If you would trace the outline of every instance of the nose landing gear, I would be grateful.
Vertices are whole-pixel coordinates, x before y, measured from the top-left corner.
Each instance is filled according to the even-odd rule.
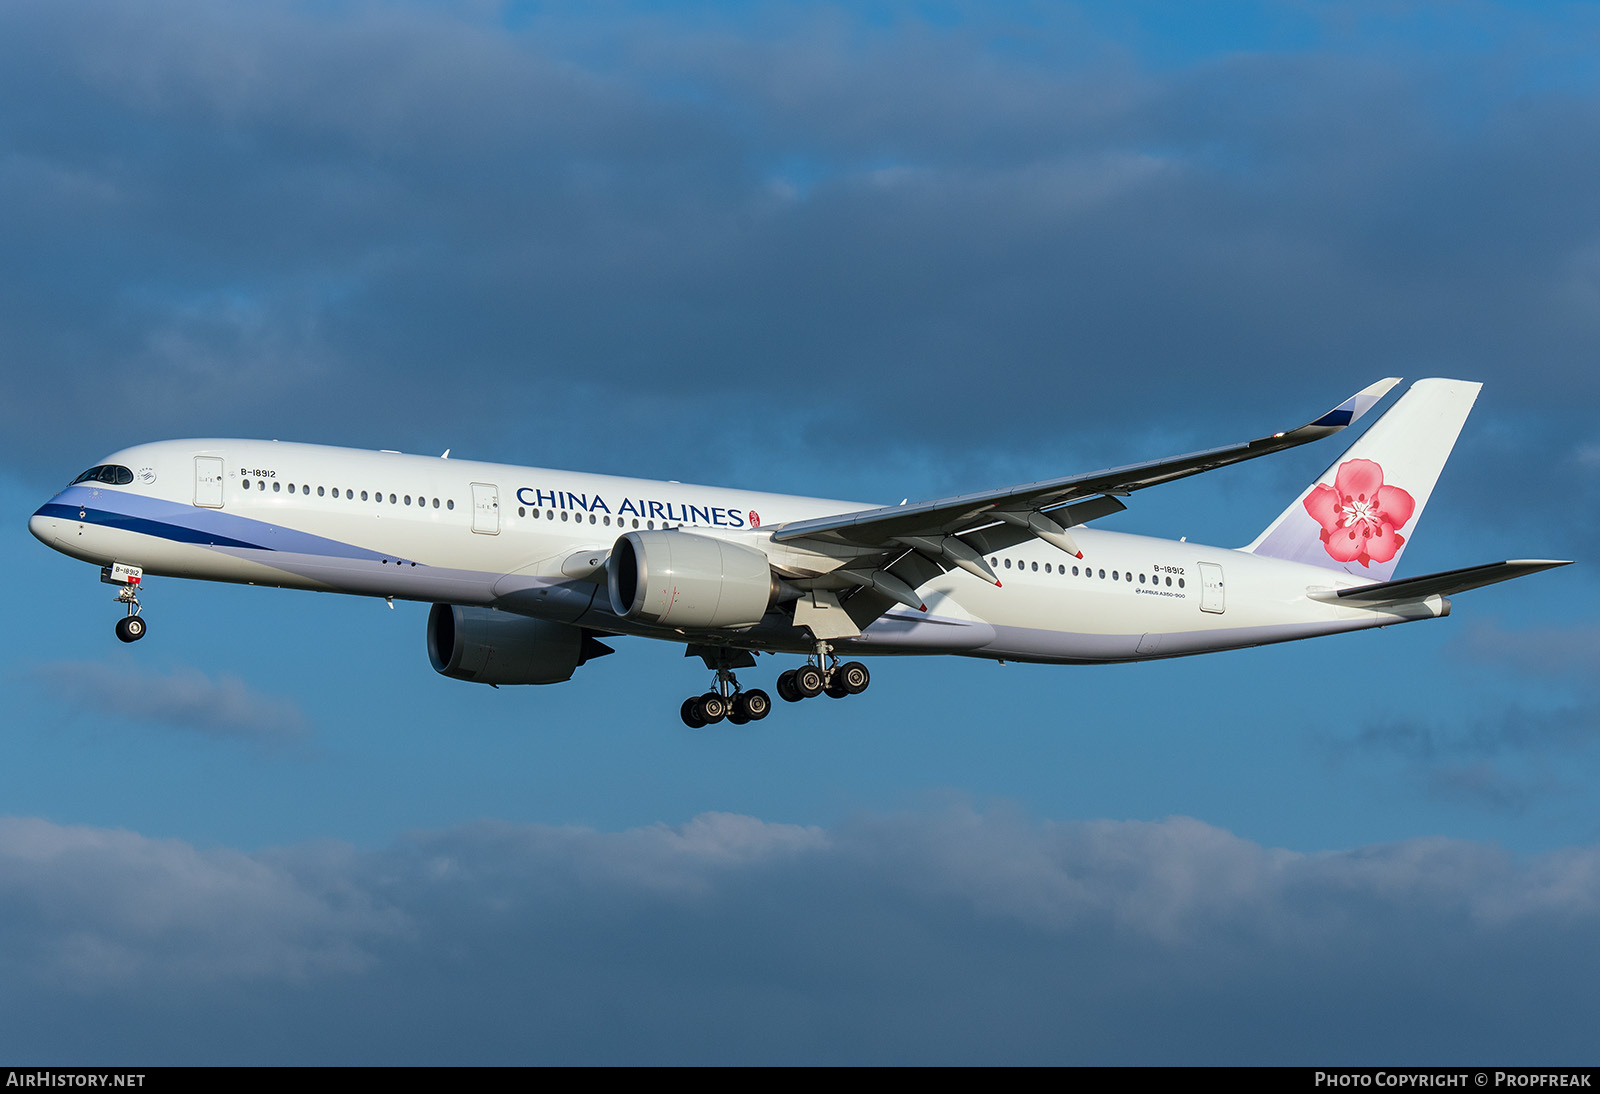
[[[115,624],[115,632],[118,639],[126,643],[134,642],[144,637],[147,627],[140,614],[141,606],[137,594],[142,582],[142,568],[118,563],[102,568],[101,578],[102,582],[120,587],[115,601],[126,606],[127,614]]]

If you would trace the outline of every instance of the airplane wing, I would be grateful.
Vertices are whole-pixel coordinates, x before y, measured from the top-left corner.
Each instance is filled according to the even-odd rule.
[[[935,565],[934,574],[955,565],[999,585],[984,555],[1037,537],[1074,556],[1083,557],[1066,529],[1124,509],[1119,495],[1294,447],[1335,433],[1357,420],[1400,381],[1389,377],[1358,392],[1327,413],[1302,426],[1246,442],[1143,463],[909,505],[889,506],[782,524],[773,531],[773,541],[808,546],[825,553],[842,548],[857,556],[878,551],[900,553],[889,569],[898,570],[912,552]],[[842,569],[834,572],[855,586],[872,588],[892,600],[920,608],[912,588],[927,576],[927,566],[912,561],[903,581],[885,570]]]
[[[1570,560],[1547,560],[1532,559],[1503,561],[1351,588],[1321,591],[1311,594],[1314,599],[1362,605],[1405,602],[1435,595],[1447,596],[1548,569],[1571,564]]]

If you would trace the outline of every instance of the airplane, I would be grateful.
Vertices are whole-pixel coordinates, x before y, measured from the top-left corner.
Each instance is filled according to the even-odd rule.
[[[949,654],[1005,661],[1068,664],[1143,661],[1255,646],[1445,616],[1456,593],[1570,563],[1520,558],[1396,580],[1393,574],[1482,385],[1448,378],[1419,380],[1249,544],[1234,550],[1089,528],[1138,490],[1284,450],[1339,432],[1363,416],[1401,381],[1375,382],[1307,425],[1237,444],[1164,459],[912,504],[877,505],[451,459],[260,440],[173,440],[125,448],[86,470],[30,517],[31,534],[57,551],[102,566],[102,580],[119,587],[116,637],[131,643],[147,633],[139,596],[149,574],[430,602],[425,641],[433,668],[447,677],[495,686],[565,682],[586,662],[615,651],[600,639],[636,635],[681,643],[715,675],[710,690],[682,701],[679,717],[689,726],[759,721],[773,709],[766,691],[741,687],[735,670],[755,667],[755,654],[803,654],[806,664],[778,675],[775,691],[787,702],[859,694],[871,683],[866,664],[839,656]]]

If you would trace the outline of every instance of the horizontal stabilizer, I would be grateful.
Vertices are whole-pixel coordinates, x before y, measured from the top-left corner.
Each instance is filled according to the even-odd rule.
[[[1351,588],[1319,590],[1310,594],[1313,599],[1330,602],[1358,604],[1391,603],[1417,600],[1436,595],[1449,595],[1553,568],[1571,564],[1570,560],[1509,560]]]

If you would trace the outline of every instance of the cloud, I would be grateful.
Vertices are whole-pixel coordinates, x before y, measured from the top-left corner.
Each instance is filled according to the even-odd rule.
[[[1435,800],[1512,815],[1559,813],[1587,796],[1597,757],[1596,743],[1600,741],[1600,697],[1592,694],[1545,710],[1517,703],[1467,717],[1420,716],[1371,721],[1348,736],[1320,735],[1315,744],[1332,763],[1341,764],[1358,755],[1373,757],[1393,756],[1403,760],[1405,777]]]
[[[310,721],[292,701],[260,694],[233,674],[223,673],[213,677],[191,667],[179,667],[164,675],[134,667],[93,662],[54,662],[33,667],[26,672],[34,681],[77,709],[100,715],[137,720],[196,732],[209,737],[245,740],[261,744],[285,744],[303,740],[311,735]]]
[[[405,931],[405,918],[350,884],[348,850],[318,847],[298,849],[292,866],[269,854],[251,855],[227,849],[202,849],[178,840],[149,838],[123,830],[58,825],[36,818],[0,818],[0,907],[9,932],[5,964],[19,985],[48,985],[73,995],[126,990],[128,985],[205,984],[246,980],[297,980],[366,968],[372,959],[362,942]]]
[[[1416,760],[1432,760],[1445,757],[1487,758],[1508,754],[1530,754],[1541,755],[1582,752],[1600,739],[1600,705],[1592,701],[1544,711],[1513,707],[1462,721],[1445,722],[1415,719],[1378,722],[1367,725],[1347,744],[1354,749],[1389,751]]]
[[[1517,697],[1509,701],[1477,700],[1460,713],[1430,713],[1367,717],[1353,731],[1316,733],[1314,745],[1331,763],[1342,764],[1354,757],[1395,757],[1403,761],[1405,776],[1429,796],[1439,801],[1511,815],[1560,813],[1587,795],[1600,755],[1600,690],[1595,687],[1597,629],[1587,624],[1555,625],[1509,630],[1492,620],[1467,621],[1444,648],[1449,658],[1486,668],[1514,684]]]
[[[11,4],[0,18],[0,96],[10,119],[0,192],[14,216],[0,258],[26,278],[0,307],[14,353],[35,363],[12,384],[4,455],[53,478],[89,459],[68,419],[107,422],[106,448],[159,435],[242,433],[433,450],[471,438],[475,454],[637,473],[646,453],[618,439],[688,435],[672,477],[719,477],[758,458],[783,468],[824,449],[864,463],[956,435],[963,446],[1025,453],[1182,422],[1184,448],[1226,442],[1307,386],[1295,376],[1447,370],[1505,383],[1496,394],[1527,414],[1576,417],[1593,387],[1593,269],[1600,224],[1587,191],[1600,117],[1591,84],[1538,85],[1573,39],[1562,22],[1528,19],[1487,59],[1470,30],[1496,13],[1464,14],[1459,34],[1423,35],[1393,20],[1362,41],[1303,16],[1305,36],[1173,61],[1159,27],[1135,49],[1092,12],[1029,13],[1028,49],[1019,49],[1014,13],[968,14],[944,26],[904,12],[886,24],[840,9],[776,8],[668,19],[649,6],[489,17],[480,4],[222,5],[166,0],[131,14],[68,2]],[[1194,417],[1198,375],[1220,392],[1224,422]],[[1542,484],[1537,456],[1513,452],[1497,475]],[[142,413],[126,418],[127,384],[101,382],[107,373],[132,380]],[[938,491],[992,485],[961,478]]]
[[[1198,821],[1038,823],[1010,810],[953,807],[859,818],[825,831],[724,814],[621,832],[488,822],[414,835],[376,851],[321,845],[248,853],[20,817],[0,822],[0,928],[7,939],[0,1014],[43,1036],[36,1055],[81,1060],[126,1037],[167,1061],[255,1059],[267,1028],[279,1062],[1030,1062],[1225,1062],[1563,1058],[1590,1043],[1597,965],[1585,943],[1600,925],[1600,849],[1580,847],[1519,860],[1492,846],[1437,838],[1312,854],[1267,848]],[[85,1024],[83,1017],[121,1012],[121,1022]]]
[[[1491,619],[1470,622],[1450,643],[1450,652],[1511,675],[1567,678],[1579,683],[1593,683],[1600,670],[1600,625],[1590,623],[1507,629]]]

